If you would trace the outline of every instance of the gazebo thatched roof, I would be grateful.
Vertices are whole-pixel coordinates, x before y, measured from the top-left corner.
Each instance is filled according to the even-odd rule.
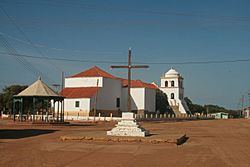
[[[27,88],[21,92],[17,95],[16,96],[16,97],[27,96],[31,96],[48,97],[62,97],[56,93],[48,86],[40,79],[42,78],[39,78],[39,79]]]

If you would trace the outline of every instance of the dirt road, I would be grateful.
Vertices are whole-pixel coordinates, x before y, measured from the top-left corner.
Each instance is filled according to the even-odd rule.
[[[91,135],[99,134],[103,135],[114,126],[114,123],[99,123],[95,125],[88,123],[82,123],[77,126],[51,126],[13,124],[12,122],[0,120],[0,167],[11,166],[33,167],[38,166],[48,167],[61,166],[84,166],[89,167],[96,166],[119,167],[124,166],[128,167],[167,166],[230,166],[250,166],[250,120],[242,119],[237,120],[215,120],[201,121],[179,122],[142,122],[141,125],[151,132],[152,136],[148,137],[154,139],[175,139],[186,133],[189,139],[184,145],[178,146],[173,144],[161,143],[161,144],[126,142],[100,142],[60,141],[59,137],[65,135]]]

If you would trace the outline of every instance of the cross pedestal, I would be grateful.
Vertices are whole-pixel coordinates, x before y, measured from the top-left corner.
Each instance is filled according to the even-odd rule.
[[[132,65],[131,62],[131,49],[129,49],[128,58],[128,65],[126,66],[111,66],[111,68],[123,68],[128,69],[128,83],[127,87],[128,91],[127,98],[127,106],[128,112],[123,112],[122,115],[122,120],[119,122],[118,123],[115,128],[114,127],[111,131],[107,131],[107,135],[118,136],[135,136],[144,137],[150,133],[138,125],[134,117],[134,113],[131,112],[131,95],[130,91],[131,85],[131,69],[138,68],[148,68],[148,66],[144,65]]]
[[[108,131],[107,130],[107,135],[116,136],[129,136],[140,137],[144,137],[148,135],[149,135],[149,131],[146,130],[138,125],[134,117],[134,113],[130,112],[123,112],[122,115],[122,119],[112,130]]]

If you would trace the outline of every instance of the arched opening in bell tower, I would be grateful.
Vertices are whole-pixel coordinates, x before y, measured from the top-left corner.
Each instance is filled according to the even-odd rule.
[[[174,81],[171,81],[171,87],[174,87]]]
[[[174,93],[171,93],[171,99],[174,99]]]
[[[168,87],[168,81],[165,81],[165,87]]]

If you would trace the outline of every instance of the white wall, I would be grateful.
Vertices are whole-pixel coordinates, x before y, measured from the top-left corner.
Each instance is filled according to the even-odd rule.
[[[160,90],[164,92],[167,96],[170,101],[171,98],[171,93],[174,93],[174,99],[179,99],[179,89],[177,88],[172,88],[168,87],[170,88],[160,88]]]
[[[90,105],[91,100],[88,98],[66,98],[68,99],[64,99],[64,113],[65,113],[69,112],[70,114],[77,115],[77,114],[84,115],[88,115],[91,107],[91,103]],[[55,106],[53,106],[53,100],[51,100],[52,107],[55,107],[55,112],[57,112],[58,108],[58,102],[55,103]],[[75,102],[78,101],[79,101],[79,107],[75,107]],[[59,103],[59,112],[61,112],[61,103]]]
[[[156,98],[156,90],[147,88],[131,88],[131,110],[146,110],[151,112],[155,112]],[[122,105],[121,110],[123,111],[127,111],[127,88],[123,88],[122,92]]]
[[[65,105],[64,111],[69,111],[84,112],[89,112],[90,110],[90,98],[66,98],[68,99],[64,99],[64,107]],[[79,101],[79,107],[75,107],[75,102],[78,101]]]
[[[131,88],[131,109],[134,110],[144,110],[145,108],[145,88]]]
[[[104,85],[98,92],[97,105],[97,109],[102,110],[115,110],[119,109],[116,106],[116,98],[120,98],[120,102],[122,102],[121,99],[122,88],[122,84],[120,80],[118,80],[107,78],[103,78],[103,85]]]
[[[156,91],[157,90],[153,89],[146,88],[145,91],[146,98],[145,101],[145,110],[146,110],[150,112],[155,112],[156,104]]]
[[[121,111],[127,111],[127,90],[128,92],[127,88],[122,88],[121,103]]]
[[[144,110],[145,108],[145,103],[144,99],[145,95],[145,88],[132,88],[130,89],[131,95],[131,110]],[[127,94],[128,89],[127,88],[123,88],[122,91],[122,105],[121,110],[123,111],[127,111],[127,96],[128,92]]]
[[[65,78],[65,88],[70,87],[97,87],[97,80],[99,80],[98,83],[98,87],[102,87],[103,85],[103,78],[101,77],[75,77],[73,78]]]

